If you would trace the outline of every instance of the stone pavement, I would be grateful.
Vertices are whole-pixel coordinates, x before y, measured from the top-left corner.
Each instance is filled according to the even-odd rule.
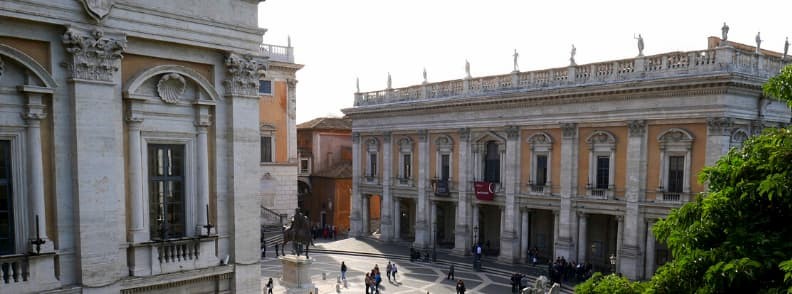
[[[463,280],[469,293],[510,293],[510,274],[516,271],[530,273],[526,270],[538,270],[530,267],[501,264],[487,258],[483,261],[484,272],[474,272],[471,265],[473,257],[451,255],[448,250],[437,250],[437,262],[409,262],[409,245],[390,244],[367,238],[361,239],[349,238],[335,241],[316,240],[317,249],[312,248],[311,258],[315,259],[311,275],[319,293],[360,293],[364,291],[363,279],[366,272],[371,271],[375,264],[379,266],[384,278],[380,290],[384,293],[455,293],[455,281],[446,280],[449,264],[455,263],[456,278]],[[286,289],[280,285],[281,267],[280,260],[274,258],[274,252],[270,249],[261,264],[262,272],[262,290],[269,277],[272,277],[275,285],[273,293],[286,293]],[[398,264],[399,270],[397,281],[389,282],[384,274],[388,261]],[[349,268],[346,287],[337,281],[340,276],[340,266],[342,260]],[[567,287],[564,292],[571,293],[571,288]]]

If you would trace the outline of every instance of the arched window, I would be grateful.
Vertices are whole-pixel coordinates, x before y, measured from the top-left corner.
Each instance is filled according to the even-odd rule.
[[[588,137],[587,142],[589,146],[589,174],[587,187],[589,192],[589,197],[599,199],[609,199],[613,197],[614,186],[615,156],[616,140],[614,135],[606,131],[595,131]]]
[[[687,201],[690,191],[691,148],[694,138],[688,131],[678,128],[671,128],[661,133],[658,137],[658,142],[660,146],[660,175],[658,191],[658,195],[663,195],[655,200],[670,202],[674,202]]]

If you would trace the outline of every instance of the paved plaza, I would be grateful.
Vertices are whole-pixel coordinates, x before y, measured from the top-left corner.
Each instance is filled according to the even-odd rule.
[[[317,240],[317,247],[312,249],[310,256],[314,261],[311,273],[312,280],[321,293],[362,293],[365,287],[363,280],[366,272],[370,272],[374,266],[378,265],[383,276],[380,291],[384,293],[455,293],[455,281],[446,279],[450,263],[455,263],[455,279],[463,279],[468,293],[510,293],[510,273],[516,271],[530,274],[530,269],[484,261],[485,272],[474,272],[470,264],[471,257],[454,256],[439,250],[437,262],[410,261],[407,257],[410,247],[379,243],[371,239],[355,239],[351,238],[336,241]],[[274,253],[270,247],[262,263],[262,290],[271,276],[275,285],[273,293],[286,293],[286,288],[280,285],[282,266],[280,260],[274,257]],[[388,261],[398,264],[398,275],[396,280],[389,282],[384,272]],[[343,260],[348,268],[346,285],[337,282],[340,275],[340,265]]]

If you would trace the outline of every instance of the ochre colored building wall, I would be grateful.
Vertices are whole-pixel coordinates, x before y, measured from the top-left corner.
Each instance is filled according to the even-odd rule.
[[[529,137],[537,133],[542,132],[546,133],[551,137],[552,143],[551,157],[550,168],[550,177],[553,193],[559,193],[560,171],[560,154],[561,130],[556,128],[557,129],[534,129],[522,130],[521,138],[520,167],[520,191],[524,193],[530,191],[529,184],[533,176],[531,174],[532,156],[531,145],[528,141]]]
[[[272,81],[272,87],[273,95],[261,95],[259,104],[260,110],[260,123],[267,124],[274,126],[275,130],[274,142],[275,152],[275,156],[273,160],[277,163],[283,163],[288,161],[287,138],[287,86],[285,81]]]
[[[175,65],[184,66],[194,70],[197,72],[211,84],[214,85],[213,72],[213,65],[173,60],[154,57],[131,54],[124,54],[122,61],[121,73],[123,82],[126,82],[140,72],[159,65]]]
[[[451,138],[453,144],[451,158],[451,169],[450,173],[451,181],[456,182],[458,175],[459,157],[458,153],[459,147],[459,143],[458,134],[452,133],[446,134],[439,134],[431,135],[429,145],[429,179],[436,178],[438,174],[437,168],[438,156],[436,140],[442,136],[447,136]]]
[[[704,191],[704,186],[698,182],[698,173],[704,168],[706,156],[706,123],[677,124],[658,124],[657,122],[648,126],[647,167],[647,178],[646,180],[647,200],[654,200],[656,191],[659,185],[660,169],[660,153],[658,139],[659,134],[671,128],[681,128],[691,133],[694,138],[691,153],[691,170],[689,174],[691,193],[695,194]],[[674,122],[666,121],[670,123]]]
[[[334,211],[333,224],[337,226],[339,231],[347,231],[349,228],[351,187],[352,187],[352,179],[335,179],[335,197],[333,209]]]
[[[48,72],[52,73],[50,53],[50,47],[48,42],[39,41],[9,37],[0,37],[0,44],[6,45],[24,53],[32,58],[45,68]]]
[[[615,137],[616,143],[614,170],[613,174],[614,192],[614,196],[618,198],[622,198],[624,194],[626,176],[625,172],[626,168],[627,138],[627,127],[579,127],[578,156],[578,195],[587,195],[587,188],[589,172],[589,145],[586,141],[589,136],[596,131],[608,131]]]

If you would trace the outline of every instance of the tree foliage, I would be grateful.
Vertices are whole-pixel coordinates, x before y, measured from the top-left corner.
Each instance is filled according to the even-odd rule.
[[[666,243],[673,256],[672,260],[659,268],[651,280],[641,285],[644,293],[792,293],[792,189],[792,128],[766,129],[762,135],[753,137],[744,142],[742,149],[733,149],[713,166],[705,168],[699,175],[699,180],[708,183],[709,193],[672,211],[665,219],[658,221],[654,228],[654,233],[659,241]],[[763,87],[766,96],[785,101],[792,107],[792,65],[784,68],[779,75],[770,79]],[[634,293],[626,291],[634,288],[631,283],[620,283],[593,278],[580,286],[584,293]],[[608,284],[608,291],[599,291],[598,284]]]
[[[623,294],[638,294],[644,292],[644,283],[638,282],[630,282],[627,278],[614,274],[604,275],[599,272],[593,274],[591,278],[575,287],[575,293],[584,294],[604,293]]]

